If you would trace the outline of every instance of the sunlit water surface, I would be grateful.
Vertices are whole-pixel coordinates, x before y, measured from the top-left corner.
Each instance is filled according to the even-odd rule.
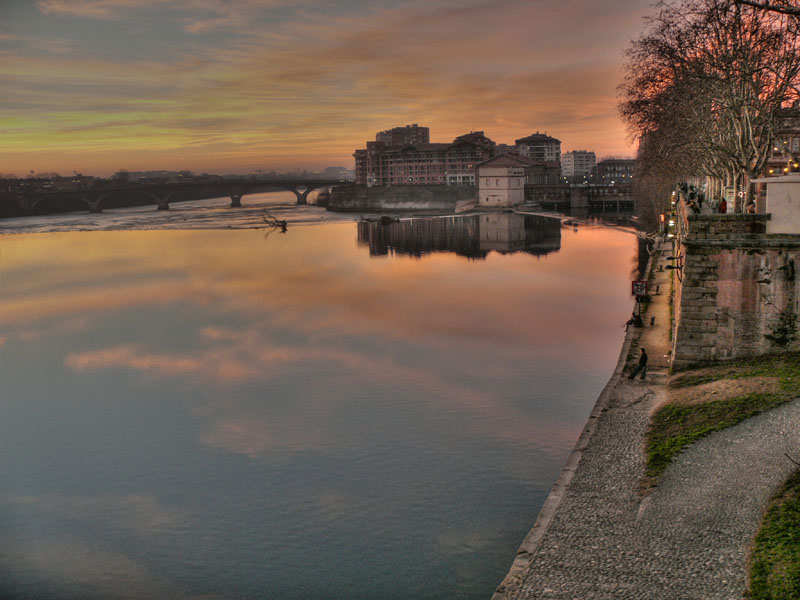
[[[291,226],[286,234],[263,231],[121,231],[0,236],[0,596],[15,598],[417,598],[489,598],[509,567],[617,359],[630,306],[629,284],[636,245],[633,235],[601,228],[564,229],[558,251],[499,253],[482,239],[485,258],[472,259],[446,252],[373,256],[354,222]]]

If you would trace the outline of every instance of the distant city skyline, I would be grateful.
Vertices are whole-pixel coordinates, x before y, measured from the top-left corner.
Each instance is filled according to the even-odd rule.
[[[0,132],[0,173],[59,172],[107,176],[119,170],[182,170],[224,172],[319,170],[335,164],[353,168],[352,152],[383,130],[414,123],[430,128],[432,139],[451,139],[475,129],[502,145],[539,131],[561,139],[563,151],[590,147],[599,156],[629,156],[635,152],[616,113],[616,87],[620,78],[623,48],[641,31],[649,0],[624,0],[608,4],[574,0],[556,2],[428,0],[357,2],[353,1],[289,0],[5,0],[0,7]]]

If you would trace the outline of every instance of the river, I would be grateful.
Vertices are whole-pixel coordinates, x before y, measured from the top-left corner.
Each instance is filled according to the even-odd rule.
[[[637,246],[632,234],[597,226],[542,228],[540,221],[504,215],[357,224],[350,217],[248,197],[240,214],[205,201],[159,214],[150,208],[3,221],[0,228],[0,336],[0,595],[4,598],[204,598],[488,599],[504,576],[616,363],[631,307],[630,284]],[[264,210],[290,219],[287,233],[257,226]]]

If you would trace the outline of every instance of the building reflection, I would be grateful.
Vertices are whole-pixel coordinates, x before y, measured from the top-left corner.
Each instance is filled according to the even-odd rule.
[[[395,254],[419,257],[434,252],[448,252],[474,259],[483,259],[491,252],[508,253],[523,252],[538,256],[542,256],[561,249],[561,226],[559,218],[504,212],[498,212],[462,217],[423,218],[402,220],[386,224],[376,221],[362,221],[358,223],[358,242],[360,246],[368,246],[371,256],[381,256]]]

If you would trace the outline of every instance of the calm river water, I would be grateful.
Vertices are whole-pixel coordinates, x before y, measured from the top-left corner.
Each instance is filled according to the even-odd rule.
[[[0,236],[0,596],[4,598],[75,598],[488,599],[503,578],[615,364],[631,308],[630,283],[637,243],[633,235],[599,227],[554,230],[501,217],[407,221],[387,226],[349,222],[291,225],[286,235],[257,230],[67,232]]]

